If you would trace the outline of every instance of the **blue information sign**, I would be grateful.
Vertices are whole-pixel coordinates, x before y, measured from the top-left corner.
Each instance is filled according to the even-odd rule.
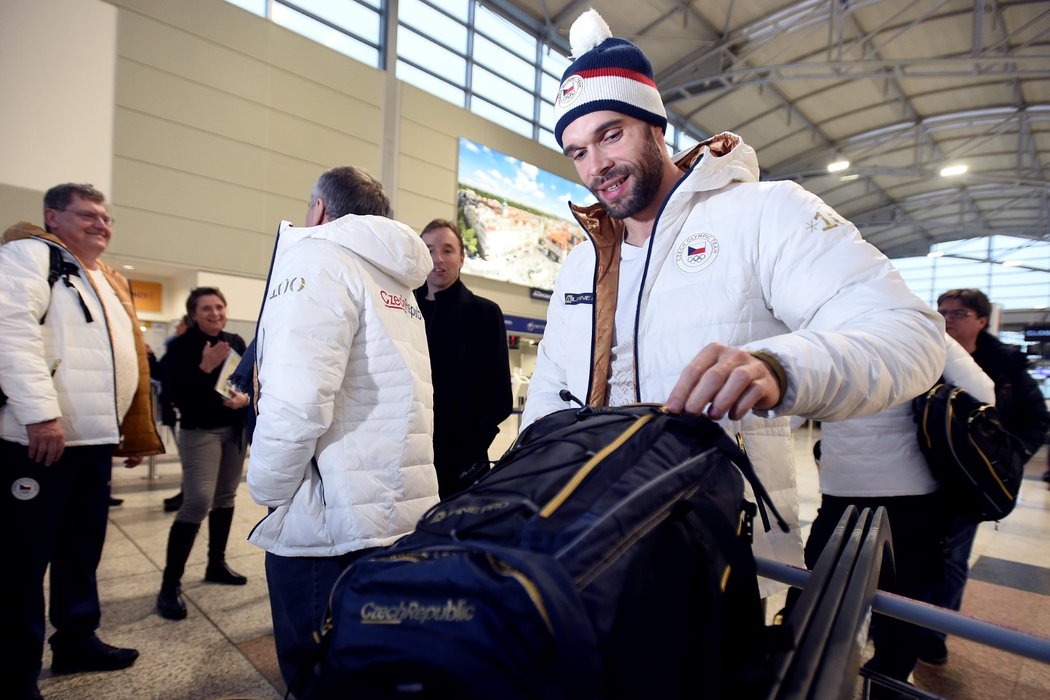
[[[542,335],[546,324],[546,320],[506,315],[504,317],[507,332],[516,333],[526,333]]]

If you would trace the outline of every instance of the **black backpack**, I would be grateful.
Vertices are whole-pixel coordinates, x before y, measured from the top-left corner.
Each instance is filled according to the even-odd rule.
[[[317,670],[323,697],[504,698],[743,698],[761,694],[766,684],[764,624],[750,539],[751,506],[744,498],[744,478],[751,483],[766,522],[765,502],[786,530],[745,455],[717,424],[707,418],[670,414],[655,404],[604,409],[566,409],[530,425],[501,460],[474,486],[429,510],[410,536],[349,566],[333,588],[321,646],[324,657]]]
[[[1015,508],[1028,454],[1023,444],[1005,429],[994,406],[984,403],[960,387],[942,381],[924,394],[914,399],[912,403],[920,448],[934,477],[948,493],[948,505],[956,514],[976,522],[1002,519]]]

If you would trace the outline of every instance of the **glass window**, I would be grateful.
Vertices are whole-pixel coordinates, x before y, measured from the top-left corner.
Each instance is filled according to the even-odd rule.
[[[380,28],[381,16],[378,11],[356,0],[294,0],[294,5],[300,10],[337,27],[377,47],[380,42]],[[276,20],[276,6],[274,10]]]
[[[692,149],[700,142],[683,132],[681,132],[679,136],[679,151],[687,151]]]
[[[274,4],[272,18],[274,22],[306,37],[373,67],[379,67],[380,57],[378,49],[344,33],[279,4]]]
[[[467,27],[462,23],[443,14],[421,0],[400,0],[398,6],[398,14],[399,22],[418,32],[425,34],[432,40],[449,47],[461,54],[467,54]],[[398,52],[402,53],[399,33],[399,41]]]
[[[553,106],[553,101],[557,95],[560,87],[560,82],[556,79],[546,73],[541,73],[540,98],[544,101]]]
[[[427,3],[442,10],[446,13],[460,20],[461,22],[466,23],[469,18],[469,5],[472,0],[426,0]]]
[[[557,50],[548,46],[541,52],[541,66],[544,72],[548,73],[553,76],[557,83],[560,84],[561,78],[567,68],[571,65],[571,61]]]
[[[227,0],[229,3],[253,13],[261,17],[266,17],[266,10],[267,0]]]
[[[482,97],[524,118],[531,118],[534,101],[533,95],[508,82],[479,66],[473,72],[473,93]],[[529,135],[531,139],[531,128]]]
[[[892,260],[911,289],[933,307],[938,295],[952,288],[978,288],[986,292],[993,303],[1001,304],[1004,309],[1047,308],[1050,304],[1050,275],[1046,271],[1050,266],[1050,243],[1013,237],[994,236],[937,244],[931,249],[935,252],[944,253],[943,257],[915,257]],[[1017,260],[1021,266],[1010,266],[999,263],[1006,259]],[[1000,262],[982,262],[989,256]],[[975,260],[960,259],[954,255],[979,259]]]
[[[554,113],[553,104],[543,101],[540,106],[540,114],[541,116],[540,127],[553,130],[555,126]]]
[[[475,29],[499,45],[525,59],[532,64],[535,60],[537,40],[524,31],[485,7],[478,5],[475,12]]]
[[[415,67],[399,60],[396,67],[396,75],[398,79],[413,85],[460,107],[465,107],[465,91]]]
[[[539,136],[538,141],[542,144],[556,151],[561,152],[561,147],[558,145],[556,140],[552,131],[542,128],[539,131]]]
[[[471,111],[498,124],[518,133],[527,138],[532,138],[533,128],[531,123],[492,104],[486,100],[476,97],[471,101]]]
[[[521,59],[484,37],[477,35],[474,41],[474,60],[492,71],[497,71],[502,77],[515,83],[530,92],[534,90],[536,75],[536,67]]]
[[[458,86],[464,85],[466,78],[466,60],[429,39],[403,26],[398,31],[398,57],[414,64],[419,68],[437,75]],[[401,77],[400,70],[397,77]]]

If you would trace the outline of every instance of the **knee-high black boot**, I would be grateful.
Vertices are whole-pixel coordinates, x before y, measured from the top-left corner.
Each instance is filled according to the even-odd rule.
[[[181,594],[181,581],[187,561],[199,529],[200,524],[174,521],[171,528],[167,545],[166,562],[162,582],[162,586],[157,598],[157,609],[161,616],[167,619],[180,620],[187,616],[186,606]]]
[[[204,581],[229,585],[245,585],[247,581],[246,577],[235,572],[229,568],[225,561],[225,552],[231,527],[234,508],[212,509],[209,515],[209,530],[208,563]]]

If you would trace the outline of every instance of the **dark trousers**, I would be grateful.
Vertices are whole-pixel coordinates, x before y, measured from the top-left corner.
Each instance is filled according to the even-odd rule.
[[[933,584],[925,601],[934,605],[956,611],[960,610],[965,586],[968,580],[969,560],[979,524],[962,518],[954,518],[950,524],[944,546],[944,576]],[[943,641],[946,637],[945,633],[926,629],[925,634],[939,639]]]
[[[940,493],[927,495],[867,498],[824,496],[805,547],[805,561],[808,568],[813,568],[847,507],[852,504],[861,509],[885,506],[889,519],[894,557],[894,577],[891,584],[884,576],[879,588],[913,599],[924,600],[932,584],[942,578],[943,562],[941,548],[946,522]],[[906,680],[916,663],[921,629],[909,624],[886,616],[878,616],[871,632],[876,652],[870,664],[873,669],[898,680]]]
[[[265,563],[276,649],[282,676],[295,697],[304,700],[312,697],[316,687],[315,665],[319,662],[319,646],[314,637],[314,631],[320,631],[327,609],[332,588],[342,571],[358,558],[375,549],[366,549],[351,552],[337,557],[287,557],[266,553]]]
[[[3,652],[0,656],[0,675],[5,686],[19,692],[35,686],[40,671],[45,631],[43,577],[50,563],[50,619],[56,630],[51,639],[52,646],[75,645],[92,637],[101,620],[96,576],[107,528],[113,445],[67,447],[58,461],[48,467],[29,460],[26,446],[0,439],[0,468],[4,488],[0,498],[0,557],[6,606],[3,627]]]

